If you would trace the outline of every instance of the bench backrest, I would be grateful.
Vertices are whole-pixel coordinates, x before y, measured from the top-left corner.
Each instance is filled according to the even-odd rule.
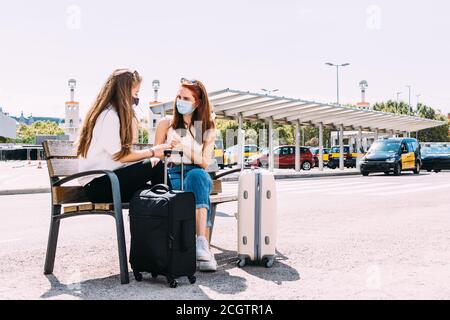
[[[78,161],[76,153],[76,147],[73,141],[64,141],[48,140],[43,142],[44,154],[47,160],[49,174],[51,178],[69,176],[78,173]],[[132,147],[136,150],[141,150],[145,148],[151,147],[151,145],[145,144],[136,144]]]
[[[76,147],[73,141],[66,141],[48,140],[43,142],[44,154],[47,160],[47,165],[50,178],[55,179],[72,175],[78,173],[78,160],[76,154]],[[214,180],[212,194],[217,194],[222,192],[221,180]],[[145,144],[132,145],[134,150],[141,150],[145,148],[151,147],[151,145]],[[62,190],[66,190],[69,193],[75,191],[67,188],[58,188]],[[214,168],[210,168],[209,172],[214,174]],[[65,194],[63,198],[68,197]]]
[[[67,176],[78,173],[78,160],[76,154],[76,149],[74,143],[70,141],[57,141],[49,140],[43,142],[44,154],[47,160],[48,171],[51,178],[58,177],[62,177]]]

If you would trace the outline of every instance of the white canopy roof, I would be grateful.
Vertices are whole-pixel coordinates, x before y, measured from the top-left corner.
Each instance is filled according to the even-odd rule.
[[[345,129],[355,130],[360,127],[367,131],[377,129],[381,131],[413,132],[443,125],[444,122],[409,116],[363,109],[346,107],[338,105],[285,97],[261,94],[229,89],[225,89],[209,93],[210,100],[214,106],[214,111],[219,118],[235,118],[242,115],[244,119],[259,120],[272,120],[278,123],[292,123],[299,122],[304,125],[310,125],[314,126],[322,123],[327,127],[335,128],[343,125]],[[163,114],[172,110],[173,106],[173,101],[165,103],[152,105],[151,108],[154,113]]]

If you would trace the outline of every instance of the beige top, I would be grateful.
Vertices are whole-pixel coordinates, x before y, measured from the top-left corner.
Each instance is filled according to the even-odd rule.
[[[184,153],[182,160],[184,164],[201,164],[203,159],[207,159],[209,165],[214,162],[214,139],[210,138],[210,140],[202,144],[198,143],[195,138],[196,136],[196,131],[193,125],[190,130],[186,130],[180,129],[174,130],[170,125],[167,134],[166,143],[170,144],[176,134],[180,137],[180,143],[173,149],[178,151],[182,150]],[[180,164],[181,160],[179,155],[171,155],[170,161],[176,164]],[[215,133],[213,136],[215,137]]]

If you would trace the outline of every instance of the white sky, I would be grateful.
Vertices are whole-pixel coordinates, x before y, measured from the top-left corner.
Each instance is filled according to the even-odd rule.
[[[422,94],[420,101],[450,113],[450,18],[450,3],[444,0],[418,1],[367,1],[363,0],[321,1],[286,0],[168,1],[141,0],[113,1],[96,0],[48,1],[0,0],[0,106],[13,115],[18,115],[22,109],[26,115],[64,117],[64,103],[68,98],[67,80],[72,77],[79,80],[76,95],[84,115],[108,75],[116,67],[136,68],[145,77],[141,93],[142,108],[152,99],[151,81],[155,78],[161,80],[161,98],[174,98],[181,77],[198,78],[204,81],[209,91],[230,87],[242,90],[258,91],[262,88],[280,88],[280,95],[330,102],[336,101],[335,69],[325,66],[325,62],[352,63],[341,72],[341,103],[354,103],[360,100],[359,80],[368,80],[367,98],[371,102],[394,99],[396,91],[402,91],[401,99],[408,101],[407,83],[412,85],[412,104],[416,103],[416,94]]]

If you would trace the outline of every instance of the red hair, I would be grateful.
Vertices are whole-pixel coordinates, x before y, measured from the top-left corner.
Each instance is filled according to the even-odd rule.
[[[205,138],[205,134],[208,130],[215,129],[215,124],[212,115],[212,106],[209,100],[208,94],[205,87],[201,81],[197,80],[191,83],[186,81],[181,84],[182,87],[188,89],[192,94],[195,100],[195,109],[192,115],[192,123],[200,121],[202,125],[201,140],[196,135],[196,140],[202,143],[206,140]],[[185,129],[183,117],[178,111],[176,107],[178,96],[175,100],[173,110],[173,118],[172,127],[174,130],[181,129]]]

